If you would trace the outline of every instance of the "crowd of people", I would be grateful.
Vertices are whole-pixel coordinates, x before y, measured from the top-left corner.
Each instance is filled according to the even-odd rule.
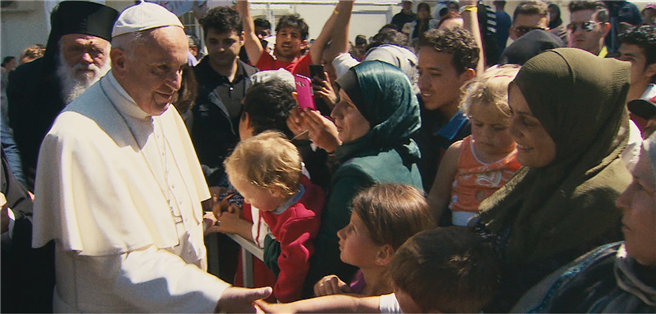
[[[570,23],[562,19],[560,5],[536,0],[520,1],[511,16],[504,11],[505,1],[494,1],[495,10],[478,0],[426,2],[401,1],[403,9],[371,39],[359,34],[353,44],[348,41],[355,0],[338,1],[317,37],[309,43],[309,26],[299,14],[282,15],[272,31],[269,21],[252,16],[248,0],[209,9],[201,20],[203,39],[187,33],[177,16],[156,3],[140,2],[119,11],[92,1],[63,1],[53,11],[47,45],[27,47],[19,58],[7,57],[2,61],[2,185],[2,312],[357,312],[390,313],[451,312],[656,312],[656,134],[656,4],[647,4],[642,12],[628,1],[570,1]],[[205,236],[218,233],[219,274],[209,274]],[[262,249],[263,259],[242,260],[239,246],[228,235],[238,235]],[[254,288],[243,288],[241,264],[252,264]]]

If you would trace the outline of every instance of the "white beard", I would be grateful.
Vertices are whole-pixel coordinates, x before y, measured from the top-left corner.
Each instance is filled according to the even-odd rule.
[[[62,53],[59,53],[57,72],[57,75],[60,79],[62,90],[62,99],[67,105],[84,92],[85,90],[96,82],[109,71],[111,64],[108,59],[101,68],[98,67],[94,64],[84,65],[78,63],[71,67],[66,64]],[[76,70],[85,69],[92,70],[92,73],[84,72],[76,75]]]

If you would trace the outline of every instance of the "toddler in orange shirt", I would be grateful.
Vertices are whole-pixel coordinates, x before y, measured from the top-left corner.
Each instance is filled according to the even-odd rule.
[[[448,207],[452,211],[451,224],[464,227],[470,218],[477,214],[480,203],[504,185],[521,166],[516,159],[516,144],[510,137],[510,111],[507,94],[509,83],[514,79],[521,66],[508,64],[490,68],[480,77],[474,79],[463,86],[464,95],[461,104],[461,108],[471,121],[472,135],[451,145],[441,161],[433,186],[428,196],[428,201],[438,223]]]

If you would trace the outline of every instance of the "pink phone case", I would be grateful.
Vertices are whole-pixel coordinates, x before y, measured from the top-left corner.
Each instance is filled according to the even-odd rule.
[[[297,74],[295,74],[295,79],[297,96],[300,108],[303,110],[306,108],[313,110],[317,110],[314,104],[311,81],[310,78]]]

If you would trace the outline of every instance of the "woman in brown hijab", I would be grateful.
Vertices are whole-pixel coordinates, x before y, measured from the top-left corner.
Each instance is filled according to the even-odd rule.
[[[507,311],[524,292],[543,277],[595,247],[605,243],[621,240],[621,210],[616,207],[615,200],[632,180],[620,157],[628,139],[628,119],[624,104],[629,86],[629,68],[627,64],[614,60],[599,58],[583,50],[564,48],[547,51],[529,60],[509,86],[509,103],[512,110],[511,134],[518,145],[518,160],[524,167],[501,189],[480,205],[480,223],[499,235],[505,262],[499,295],[489,311]]]

